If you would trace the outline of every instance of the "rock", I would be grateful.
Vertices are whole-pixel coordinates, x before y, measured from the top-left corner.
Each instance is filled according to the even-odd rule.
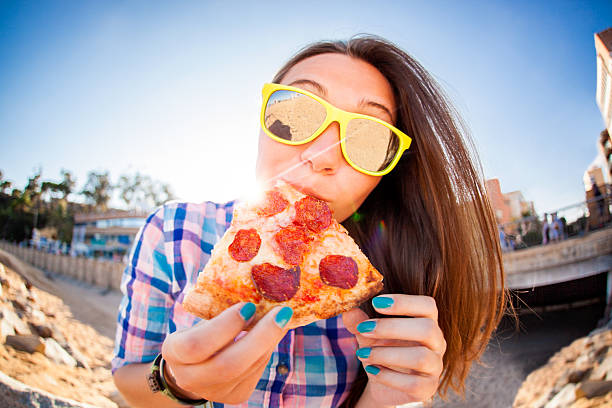
[[[606,357],[599,365],[595,367],[589,376],[589,380],[602,380],[606,377],[608,373],[612,372],[612,352],[606,356]]]
[[[585,397],[590,399],[591,398],[602,396],[612,391],[612,381],[589,381],[591,380],[578,384],[576,391],[576,397],[581,398]]]
[[[583,354],[585,355],[582,355],[575,360],[575,366],[580,369],[581,368],[589,365],[589,357],[587,354]]]
[[[585,369],[583,370],[574,370],[569,373],[568,378],[568,382],[573,383],[578,383],[584,379],[589,374],[591,370],[589,369]]]
[[[562,408],[567,407],[576,400],[576,392],[575,394],[576,385],[570,383],[561,389],[549,402],[544,405],[544,408]]]
[[[53,332],[52,328],[48,325],[44,324],[38,324],[30,322],[29,325],[32,330],[32,332],[37,334],[41,337],[46,338],[48,338],[53,336]]]
[[[0,371],[0,407],[23,408],[29,408],[33,407],[46,408],[95,408],[91,405],[82,403],[53,395],[37,388],[27,386],[20,382],[13,379]]]
[[[13,326],[7,321],[3,319],[0,319],[0,340],[4,342],[7,336],[16,334]]]
[[[32,308],[30,314],[31,321],[32,320],[38,322],[44,322],[46,319],[45,314],[41,311],[37,309]]]
[[[9,308],[10,307],[5,307],[0,310],[1,319],[6,322],[13,327],[15,332],[22,335],[27,335],[32,334],[27,324],[21,320],[15,312]]]
[[[75,359],[63,348],[52,338],[48,338],[44,340],[45,347],[44,350],[44,354],[51,360],[59,364],[67,365],[72,367],[76,367],[77,363]]]
[[[24,278],[23,277],[24,281],[23,282],[25,287],[29,292],[33,286],[31,282],[28,279]]]
[[[6,344],[18,350],[23,351],[30,353],[39,352],[45,354],[45,344],[39,336],[35,335],[10,335],[6,337],[5,345]]]
[[[13,305],[17,310],[26,314],[29,314],[31,311],[31,307],[26,297],[22,295],[18,294],[11,300],[11,301]]]
[[[64,347],[65,350],[76,360],[77,366],[78,367],[80,367],[85,368],[89,370],[90,368],[87,358],[80,352],[69,344],[67,343]]]
[[[600,347],[595,351],[594,357],[598,359],[601,357],[603,357],[608,353],[609,347],[610,346],[605,345]]]
[[[61,331],[56,325],[51,323],[49,326],[51,328],[52,332],[52,336],[62,347],[66,347],[67,343],[67,341],[65,337]]]

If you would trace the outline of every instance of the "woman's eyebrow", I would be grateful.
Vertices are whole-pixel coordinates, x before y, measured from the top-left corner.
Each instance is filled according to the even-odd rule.
[[[293,81],[287,85],[292,86],[303,84],[308,85],[309,85],[315,88],[321,95],[322,96],[326,97],[327,95],[327,91],[325,87],[317,82],[312,80],[304,79],[300,79]]]
[[[297,79],[288,84],[289,86],[304,85],[309,85],[316,89],[322,97],[327,97],[327,90],[324,86],[317,82],[312,80],[306,79]],[[393,116],[390,110],[384,105],[377,102],[371,101],[364,98],[359,102],[358,106],[368,106],[376,108],[385,112],[388,116],[391,122],[393,121]]]

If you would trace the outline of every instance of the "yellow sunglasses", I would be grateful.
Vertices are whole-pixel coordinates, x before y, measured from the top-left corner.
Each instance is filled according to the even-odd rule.
[[[378,118],[362,114],[349,112],[339,109],[313,93],[291,86],[269,83],[264,85],[262,92],[263,100],[260,120],[262,128],[268,136],[276,141],[289,145],[302,145],[314,140],[333,122],[338,122],[340,129],[340,142],[343,155],[348,164],[362,173],[374,176],[381,176],[390,172],[398,162],[404,151],[410,147],[412,139],[394,126]]]

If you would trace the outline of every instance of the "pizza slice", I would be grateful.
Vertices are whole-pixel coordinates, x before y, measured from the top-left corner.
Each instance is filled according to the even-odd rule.
[[[293,328],[332,317],[356,307],[382,290],[382,276],[372,265],[343,227],[332,217],[332,213],[326,202],[303,194],[285,182],[278,182],[273,189],[265,192],[263,199],[250,203],[240,203],[235,208],[231,226],[215,246],[208,262],[198,276],[197,284],[186,295],[182,305],[187,311],[205,319],[211,319],[233,304],[244,301],[253,302],[257,307],[253,323],[260,319],[275,306],[284,305],[292,307],[294,314],[289,327]]]

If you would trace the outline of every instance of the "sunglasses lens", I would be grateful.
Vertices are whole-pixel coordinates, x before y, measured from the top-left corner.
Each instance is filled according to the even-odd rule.
[[[314,99],[310,97],[297,92],[286,90],[279,90],[272,93],[267,102],[264,114],[264,122],[267,129],[273,134],[280,138],[290,141],[297,142],[302,141],[313,135],[316,130],[322,125],[326,117],[326,108]]]
[[[347,127],[345,145],[346,152],[351,161],[356,165],[365,170],[373,172],[377,172],[385,170],[393,160],[399,149],[399,138],[392,130],[381,124],[373,120],[359,118],[351,120]]]

